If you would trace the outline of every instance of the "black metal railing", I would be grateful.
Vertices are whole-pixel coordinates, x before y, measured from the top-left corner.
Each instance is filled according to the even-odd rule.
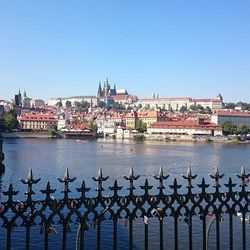
[[[164,231],[164,224],[168,223],[169,219],[173,219],[173,249],[183,249],[179,244],[182,237],[179,230],[180,225],[179,218],[183,218],[187,226],[187,243],[185,249],[194,249],[197,235],[193,234],[197,220],[201,223],[199,235],[202,244],[197,249],[208,249],[209,230],[213,222],[215,223],[215,249],[221,249],[221,220],[227,220],[228,224],[226,241],[229,249],[237,248],[234,241],[234,219],[238,214],[241,219],[240,229],[241,233],[240,248],[247,249],[247,219],[250,192],[246,190],[249,174],[245,173],[244,166],[237,177],[241,180],[238,185],[229,178],[226,184],[220,184],[222,177],[217,167],[210,177],[215,181],[211,191],[211,185],[202,178],[201,182],[194,187],[193,183],[196,176],[192,174],[190,166],[182,182],[186,182],[185,192],[179,192],[182,185],[178,184],[177,179],[173,179],[173,183],[167,183],[169,175],[164,175],[162,167],[158,175],[154,177],[158,183],[154,190],[147,178],[139,188],[135,188],[135,184],[140,175],[135,175],[132,167],[129,175],[124,177],[128,184],[128,188],[119,187],[117,179],[109,189],[104,190],[104,184],[109,177],[104,177],[100,168],[97,177],[91,177],[97,184],[96,195],[87,196],[90,191],[83,180],[81,186],[72,194],[69,187],[76,178],[70,178],[67,168],[62,179],[58,178],[59,182],[63,184],[62,197],[57,199],[53,196],[56,190],[52,189],[49,182],[44,190],[40,190],[42,199],[35,198],[34,187],[40,180],[33,177],[32,169],[30,170],[27,178],[20,181],[27,186],[25,194],[27,198],[21,201],[15,199],[19,192],[14,190],[12,183],[7,190],[3,191],[0,206],[0,215],[1,231],[6,230],[6,249],[10,249],[15,246],[12,240],[13,229],[19,226],[24,228],[25,242],[25,248],[30,250],[31,229],[38,224],[40,228],[40,232],[43,236],[42,249],[49,249],[50,234],[56,233],[55,225],[62,225],[62,249],[68,249],[67,234],[72,223],[78,223],[76,234],[76,244],[74,249],[86,249],[87,232],[91,223],[96,231],[95,249],[107,249],[101,245],[103,236],[102,226],[105,220],[112,221],[112,241],[110,245],[112,249],[120,249],[118,243],[119,238],[118,233],[119,229],[118,224],[121,219],[125,219],[127,226],[127,249],[134,249],[134,236],[138,233],[134,231],[134,220],[141,218],[142,223],[143,249],[149,249],[149,220],[154,219],[158,232],[159,249],[169,249],[167,242],[168,232]],[[138,189],[140,189],[141,194],[137,194]]]

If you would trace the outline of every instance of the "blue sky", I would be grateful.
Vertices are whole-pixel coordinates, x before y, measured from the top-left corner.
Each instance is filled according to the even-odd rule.
[[[14,0],[10,1],[2,0],[0,4],[0,99],[11,99],[19,88],[26,91],[28,96],[32,98],[42,98],[46,100],[52,97],[59,97],[79,95],[96,95],[99,81],[104,82],[107,76],[112,86],[115,82],[117,88],[126,88],[130,94],[135,94],[139,97],[149,97],[153,91],[159,93],[160,97],[214,97],[219,93],[223,94],[225,101],[235,102],[240,100],[250,102],[249,94],[250,78],[250,1],[212,0],[207,1],[177,0],[150,1],[144,0],[81,0],[77,1],[59,0]]]

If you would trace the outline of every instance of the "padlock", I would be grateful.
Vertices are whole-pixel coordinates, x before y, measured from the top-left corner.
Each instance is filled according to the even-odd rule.
[[[18,207],[18,211],[21,213],[25,212],[24,211],[25,206],[23,202],[19,202]]]
[[[0,201],[0,214],[4,211],[5,207]]]
[[[149,219],[145,214],[143,218],[144,218],[144,224],[148,224],[149,223]]]
[[[69,223],[67,223],[66,228],[66,232],[69,233],[71,232],[71,227]]]
[[[40,228],[40,234],[44,234],[44,225],[41,225]]]
[[[83,220],[82,225],[82,230],[87,231],[89,230],[89,228],[88,224],[86,220]]]

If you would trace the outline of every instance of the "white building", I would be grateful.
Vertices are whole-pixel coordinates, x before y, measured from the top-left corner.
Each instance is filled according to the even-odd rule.
[[[74,97],[62,98],[52,98],[48,100],[48,106],[56,106],[57,103],[61,101],[62,102],[62,106],[65,107],[67,101],[71,102],[72,107],[74,107],[74,103],[77,102],[81,103],[83,102],[87,102],[93,106],[91,107],[97,106],[97,97],[95,96],[72,96]]]
[[[170,134],[195,135],[212,135],[210,136],[222,135],[222,128],[219,126],[215,124],[208,121],[204,121],[204,119],[199,119],[195,121],[194,120],[174,121],[168,121],[156,122],[152,124],[148,127],[147,132],[150,134]]]
[[[139,99],[137,103],[136,102],[136,106],[140,105],[144,108],[151,108],[155,109],[159,108],[163,108],[170,111],[171,110],[176,111],[180,110],[182,106],[187,108],[188,109],[191,105],[195,105],[196,106],[200,105],[205,108],[208,107],[212,110],[222,109],[223,107],[223,97],[219,94],[214,98],[196,98],[186,97],[166,98],[159,98],[158,95],[153,95],[153,98],[149,98]]]
[[[65,119],[62,117],[61,116],[58,120],[58,122],[57,129],[60,130],[66,127],[66,119]]]
[[[228,110],[217,110],[211,117],[211,121],[215,123],[216,124],[220,124],[225,121],[230,121],[235,125],[239,126],[240,125],[245,125],[250,128],[250,112],[246,111]]]
[[[30,102],[30,107],[35,108],[39,108],[44,106],[45,104],[45,102],[43,100],[39,99],[32,99]]]

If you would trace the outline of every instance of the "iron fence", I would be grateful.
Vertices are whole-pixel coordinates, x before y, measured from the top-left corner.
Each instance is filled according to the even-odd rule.
[[[63,185],[62,197],[57,199],[53,196],[56,190],[52,189],[49,182],[44,190],[41,190],[42,199],[35,198],[34,187],[41,179],[34,179],[32,170],[29,171],[27,179],[20,181],[27,186],[25,194],[27,198],[21,201],[16,199],[19,192],[15,191],[12,184],[4,191],[0,205],[0,221],[2,230],[6,230],[6,248],[11,249],[13,245],[12,238],[13,229],[19,226],[25,228],[25,249],[30,249],[31,228],[38,224],[44,239],[42,243],[44,249],[49,249],[49,235],[56,233],[55,225],[59,223],[62,227],[62,249],[67,249],[67,234],[70,230],[70,224],[74,222],[78,223],[75,249],[86,249],[86,234],[91,223],[96,229],[96,249],[101,249],[101,238],[106,236],[101,231],[104,220],[112,221],[112,249],[119,249],[118,240],[118,224],[121,219],[126,220],[128,233],[128,249],[133,249],[134,232],[134,220],[140,216],[143,223],[143,249],[149,249],[149,220],[154,218],[157,222],[157,227],[159,231],[159,249],[167,249],[167,234],[164,230],[164,223],[168,223],[169,218],[173,219],[173,233],[174,249],[180,249],[179,242],[182,236],[178,230],[180,217],[184,218],[188,232],[188,241],[186,249],[193,249],[195,238],[193,234],[194,229],[193,220],[198,217],[201,223],[201,229],[200,234],[202,243],[200,249],[208,249],[208,243],[209,231],[212,223],[215,222],[215,241],[216,249],[221,249],[221,236],[220,223],[226,215],[228,219],[228,243],[229,249],[234,249],[233,229],[234,223],[233,217],[239,215],[241,219],[241,242],[242,249],[247,249],[247,226],[249,198],[250,192],[246,190],[249,176],[243,166],[239,175],[239,184],[233,183],[231,176],[223,187],[226,191],[222,191],[221,180],[224,175],[219,173],[218,167],[210,177],[215,181],[211,192],[207,191],[210,184],[203,178],[194,190],[193,181],[197,176],[192,174],[191,168],[188,168],[187,173],[183,177],[186,183],[185,193],[179,191],[181,186],[175,178],[172,184],[167,183],[169,175],[164,175],[162,167],[158,175],[154,177],[159,184],[153,189],[157,192],[152,194],[153,186],[150,185],[148,179],[139,188],[143,194],[136,194],[135,184],[140,175],[135,175],[132,167],[129,175],[124,177],[128,184],[127,188],[117,185],[119,181],[115,180],[113,186],[109,187],[109,195],[104,194],[104,184],[109,177],[104,177],[100,168],[97,177],[91,177],[96,183],[96,195],[90,197],[86,194],[90,191],[83,180],[81,186],[73,193],[74,198],[70,197],[70,185],[76,178],[71,178],[67,168],[62,179],[58,178],[59,182]],[[36,222],[39,217],[39,223]]]

